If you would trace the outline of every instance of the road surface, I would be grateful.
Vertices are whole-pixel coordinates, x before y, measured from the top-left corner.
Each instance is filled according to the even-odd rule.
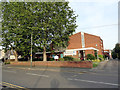
[[[109,60],[102,68],[92,69],[88,69],[70,68],[52,68],[52,69],[48,67],[40,67],[36,69],[35,68],[31,69],[27,68],[21,68],[23,67],[18,68],[13,66],[8,65],[4,65],[2,69],[2,77],[3,87],[7,88],[11,87],[12,88],[48,88],[118,88],[118,60]]]

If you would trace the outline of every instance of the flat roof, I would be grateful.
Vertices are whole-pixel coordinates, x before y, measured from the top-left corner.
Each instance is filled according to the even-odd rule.
[[[93,47],[87,47],[89,48],[84,48],[72,49],[67,49],[67,51],[72,51],[75,50],[73,51],[82,50],[95,50],[99,51],[99,50]]]

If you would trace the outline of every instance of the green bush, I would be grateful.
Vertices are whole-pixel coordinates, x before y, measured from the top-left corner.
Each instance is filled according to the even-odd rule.
[[[5,62],[5,64],[10,64],[10,62]]]
[[[98,57],[103,59],[103,55],[98,55]]]
[[[95,54],[95,59],[97,59],[97,52],[93,53]]]
[[[97,62],[93,62],[93,67],[97,67],[99,63]]]
[[[89,59],[85,59],[87,60],[83,60],[86,61],[92,61]]]
[[[18,58],[18,61],[28,61],[28,59],[26,58]]]
[[[98,55],[99,60],[103,61],[102,60],[104,59],[103,55]]]
[[[36,61],[43,61],[43,58],[41,57],[39,58],[34,58],[31,60]]]
[[[74,58],[70,56],[66,56],[62,58],[64,58],[64,61],[73,61],[74,59]]]
[[[74,61],[81,61],[81,59],[79,58],[74,58],[73,62]]]
[[[95,56],[94,56],[91,54],[87,54],[87,60],[95,60]]]
[[[64,61],[64,58],[59,58],[59,61]]]
[[[54,58],[49,58],[48,61],[54,61]]]

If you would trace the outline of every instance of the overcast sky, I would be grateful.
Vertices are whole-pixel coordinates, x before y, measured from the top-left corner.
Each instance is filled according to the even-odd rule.
[[[78,26],[76,30],[76,34],[78,32],[85,32],[91,34],[97,35],[101,37],[103,40],[104,45],[104,49],[113,49],[115,45],[118,41],[118,24],[117,26],[118,22],[118,1],[120,0],[108,0],[110,1],[106,0],[67,0],[71,2],[68,4],[72,7],[71,8],[76,12],[74,13],[78,15],[77,20],[77,24]]]
[[[71,8],[76,12],[74,13],[78,15],[77,20],[77,24],[78,26],[76,30],[76,33],[81,31],[84,32],[100,36],[103,40],[104,45],[104,49],[113,49],[115,45],[118,41],[118,2],[115,0],[111,0],[110,2],[106,1],[108,2],[100,2],[100,0],[92,0],[86,1],[88,0],[83,0],[77,1],[79,0],[70,1],[69,5],[71,6]],[[93,1],[95,2],[92,2]]]

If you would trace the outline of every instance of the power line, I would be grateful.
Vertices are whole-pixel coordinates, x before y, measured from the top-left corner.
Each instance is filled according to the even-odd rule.
[[[95,26],[91,27],[79,28],[80,29],[88,29],[97,28],[101,28],[106,27],[119,25],[120,24],[109,24],[111,25],[107,25]]]

